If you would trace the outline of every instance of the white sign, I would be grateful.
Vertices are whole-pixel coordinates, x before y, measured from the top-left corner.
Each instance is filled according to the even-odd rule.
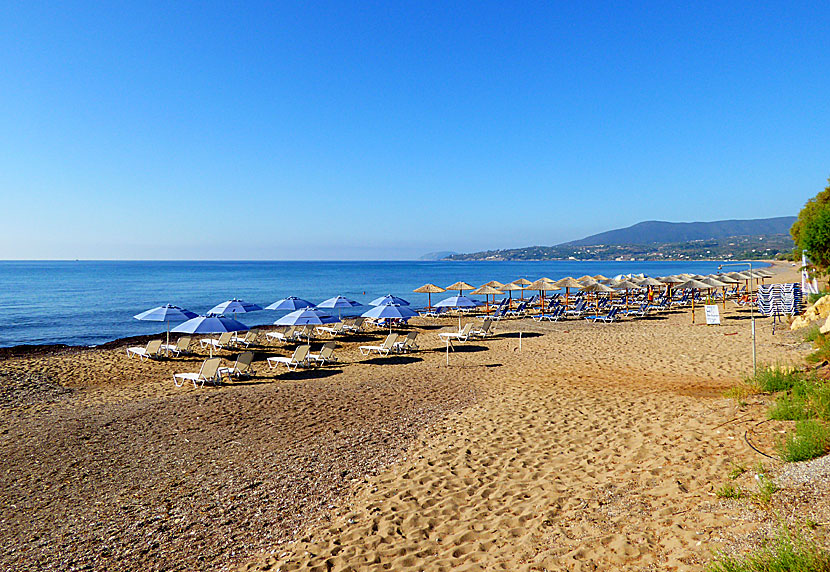
[[[705,311],[706,321],[707,325],[719,325],[721,324],[720,320],[719,309],[717,305],[705,305]]]

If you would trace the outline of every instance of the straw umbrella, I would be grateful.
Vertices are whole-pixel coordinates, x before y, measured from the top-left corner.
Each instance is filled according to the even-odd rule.
[[[621,289],[625,289],[625,298],[626,310],[628,310],[629,304],[629,290],[633,289],[637,289],[641,287],[640,285],[630,280],[621,280],[612,286],[612,288],[620,290]]]
[[[583,287],[583,292],[594,293],[594,294],[605,293],[613,293],[616,291],[614,289],[601,283],[595,281]],[[597,314],[599,310],[598,297],[599,296],[595,296],[595,305],[597,308]]]
[[[561,288],[564,287],[566,291],[566,295],[565,304],[567,308],[569,297],[569,288],[583,289],[584,285],[571,277],[566,277],[556,282],[555,281],[555,285]]]
[[[459,295],[463,297],[463,290],[473,290],[475,287],[463,281],[459,281],[445,288],[445,290],[452,290],[459,291]]]
[[[412,291],[418,293],[428,293],[428,308],[431,308],[431,293],[440,293],[445,291],[445,289],[431,283],[428,283]]]
[[[515,283],[511,283],[503,286],[501,289],[504,292],[508,292],[509,298],[508,307],[512,309],[512,291],[522,291],[523,293],[524,287]]]
[[[604,276],[600,274],[596,274],[598,275],[593,276],[593,279],[597,281],[607,280],[607,277]]]
[[[546,278],[542,278],[528,285],[527,289],[534,290],[539,290],[542,297],[542,302],[540,306],[540,313],[544,313],[545,309],[544,296],[544,292],[547,291],[559,290],[560,288],[553,282]]]
[[[502,291],[486,284],[476,289],[471,291],[470,294],[475,295],[485,295],[485,313],[489,313],[489,296],[492,295],[495,297],[495,295],[503,295]]]
[[[678,284],[677,288],[684,289],[691,289],[695,290],[704,289],[708,289],[709,285],[705,283],[694,279]],[[693,291],[692,300],[692,324],[696,323],[695,322],[695,306],[694,293]]]
[[[532,282],[524,278],[520,278],[512,282],[512,284],[515,284],[521,286],[522,293],[520,299],[523,300],[523,291],[529,288],[527,288]]]
[[[500,290],[504,288],[505,284],[502,283],[496,280],[492,280],[483,285],[485,286],[489,286]]]

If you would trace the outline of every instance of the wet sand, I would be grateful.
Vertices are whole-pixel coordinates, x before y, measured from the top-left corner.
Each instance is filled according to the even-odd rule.
[[[2,402],[3,506],[1,538],[12,550],[0,558],[1,566],[12,569],[171,570],[458,570],[701,569],[715,548],[738,549],[753,544],[772,524],[776,509],[830,520],[822,492],[785,488],[767,508],[715,496],[735,465],[754,467],[761,460],[772,470],[777,464],[754,450],[773,453],[761,396],[741,404],[721,394],[752,370],[748,314],[730,302],[722,326],[704,326],[701,308],[694,326],[688,310],[619,323],[502,321],[492,338],[460,345],[448,358],[436,332],[457,326],[453,319],[419,324],[421,351],[401,357],[364,358],[357,345],[383,339],[383,330],[339,345],[340,364],[307,372],[267,371],[264,355],[289,355],[293,346],[258,349],[256,378],[215,388],[173,387],[172,372],[197,370],[203,356],[156,362],[127,360],[122,349],[47,352],[6,358],[0,370],[6,388]],[[809,347],[795,335],[764,320],[758,326],[758,355],[762,363],[800,363]],[[752,487],[752,470],[735,482]]]

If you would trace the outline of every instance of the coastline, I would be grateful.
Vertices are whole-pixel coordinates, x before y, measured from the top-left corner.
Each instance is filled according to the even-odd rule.
[[[250,380],[201,389],[173,387],[171,373],[196,370],[206,355],[153,362],[126,359],[122,344],[18,356],[4,360],[4,382],[25,381],[29,390],[3,403],[0,449],[10,469],[0,479],[4,498],[2,540],[14,549],[0,559],[4,566],[17,569],[88,567],[93,570],[278,569],[374,569],[386,564],[397,570],[486,569],[532,570],[595,567],[612,570],[669,569],[700,570],[714,548],[734,550],[750,547],[777,524],[770,511],[747,510],[747,505],[715,497],[733,465],[755,466],[761,459],[744,440],[744,432],[766,416],[760,398],[741,405],[721,394],[751,369],[750,338],[744,311],[730,304],[721,327],[692,325],[688,309],[653,318],[605,325],[576,320],[550,324],[514,319],[499,324],[493,338],[459,345],[448,357],[436,333],[457,328],[455,319],[416,323],[420,352],[387,358],[360,356],[358,345],[382,341],[384,329],[338,343],[339,364],[296,374],[269,370],[262,361],[266,355],[290,355],[294,346],[257,348],[257,375]],[[768,363],[799,363],[810,347],[789,331],[772,332],[769,321],[759,321],[758,355]],[[808,514],[818,522],[830,520],[826,489],[812,495],[797,487],[788,489],[772,507],[793,516]],[[776,425],[753,442],[769,452]],[[780,279],[797,275],[783,266]],[[740,486],[753,487],[750,473]],[[236,354],[222,351],[225,364]]]

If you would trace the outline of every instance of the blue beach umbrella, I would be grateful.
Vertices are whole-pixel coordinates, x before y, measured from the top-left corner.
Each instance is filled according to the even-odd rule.
[[[411,304],[409,302],[401,298],[388,294],[388,295],[379,297],[368,303],[372,306],[377,306],[391,304],[395,304],[401,306],[408,306]]]
[[[257,304],[251,303],[236,299],[232,299],[214,306],[213,308],[209,310],[208,314],[229,314],[244,313],[263,310],[263,308]]]
[[[229,332],[247,331],[249,327],[242,323],[226,316],[209,315],[205,316],[198,316],[187,321],[170,330],[175,333],[206,334],[224,333]],[[213,346],[211,345],[210,354],[212,358],[212,350]]]
[[[170,321],[178,321],[187,320],[198,316],[196,313],[190,311],[174,305],[166,304],[166,305],[154,308],[141,313],[134,316],[135,319],[146,321],[162,321],[167,322],[166,344],[169,346]]]
[[[325,308],[329,309],[338,308],[338,316],[340,316],[340,310],[343,308],[348,308],[362,306],[362,304],[353,300],[351,300],[343,296],[339,295],[328,299],[316,305],[316,308]]]
[[[417,313],[409,308],[398,304],[390,303],[386,303],[373,307],[362,314],[362,317],[377,319],[407,319],[418,315]],[[391,331],[391,320],[390,322],[390,333]]]
[[[312,303],[294,296],[291,296],[277,301],[265,308],[267,310],[297,310],[315,306]]]
[[[340,322],[338,318],[326,314],[321,311],[310,308],[303,308],[289,313],[274,322],[275,325],[291,326],[302,325],[320,325]]]
[[[471,308],[479,306],[479,303],[463,295],[458,295],[456,296],[452,296],[436,303],[434,307],[444,307],[457,309],[466,308]],[[461,326],[461,317],[459,314],[459,330]]]
[[[289,313],[274,322],[275,325],[288,326],[295,326],[300,325],[304,326],[313,325],[321,325],[335,323],[340,321],[340,319],[326,314],[322,311],[311,308],[302,308]]]

